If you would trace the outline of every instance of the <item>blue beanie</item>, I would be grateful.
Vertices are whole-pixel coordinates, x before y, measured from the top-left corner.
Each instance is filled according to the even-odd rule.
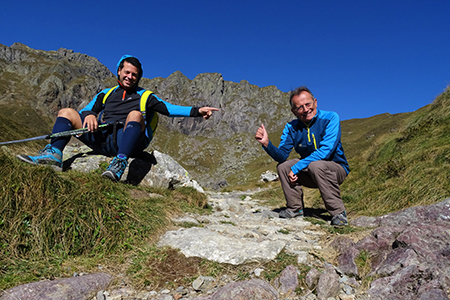
[[[137,59],[135,56],[129,55],[123,55],[120,59],[117,64],[116,72],[118,72],[120,66],[123,60],[127,59],[128,58],[133,57]],[[143,75],[143,69],[141,64],[141,71],[138,78],[137,79],[137,83],[139,82]]]

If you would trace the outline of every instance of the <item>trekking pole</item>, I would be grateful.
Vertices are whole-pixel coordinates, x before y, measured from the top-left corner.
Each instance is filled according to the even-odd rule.
[[[15,143],[32,141],[37,140],[49,139],[59,137],[63,137],[80,135],[89,132],[88,128],[82,128],[78,129],[75,129],[56,133],[52,134],[35,137],[25,139],[10,141],[4,142],[0,142],[0,145],[10,144]],[[97,130],[105,129],[106,128],[115,124],[116,123],[106,123],[108,124],[103,124],[99,125]]]

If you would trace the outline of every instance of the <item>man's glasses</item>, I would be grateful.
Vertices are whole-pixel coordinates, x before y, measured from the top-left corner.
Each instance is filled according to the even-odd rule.
[[[300,113],[305,111],[309,109],[313,106],[314,100],[313,102],[309,102],[305,104],[298,107],[292,107],[291,109],[293,113],[298,112]]]

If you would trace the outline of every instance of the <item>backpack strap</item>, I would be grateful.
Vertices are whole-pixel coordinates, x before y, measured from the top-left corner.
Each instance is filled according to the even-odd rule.
[[[113,87],[108,90],[103,98],[103,105],[105,105],[106,101],[109,96],[118,86],[118,85],[114,87]]]
[[[148,99],[153,92],[148,90],[147,90],[141,95],[140,104],[140,110],[146,122],[148,121],[150,122],[146,124],[147,126],[147,131],[150,138],[150,140],[153,136],[153,135],[156,130],[158,123],[158,113],[152,111],[152,115],[147,118],[146,109],[146,104]]]

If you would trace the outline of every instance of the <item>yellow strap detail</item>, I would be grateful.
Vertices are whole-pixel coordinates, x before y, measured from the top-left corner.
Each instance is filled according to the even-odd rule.
[[[317,146],[314,133],[311,135],[313,136],[313,140],[315,148],[317,151]]]
[[[150,128],[151,128],[153,133],[155,132],[158,125],[159,116],[157,112],[154,112],[154,116],[151,121],[150,124]]]
[[[103,104],[105,104],[106,100],[109,96],[118,86],[114,86],[116,87],[111,88],[105,95],[103,98]]]
[[[141,95],[140,104],[140,110],[144,116],[145,119],[146,109],[146,104],[149,97],[152,93],[152,92],[147,90]]]
[[[145,119],[146,117],[146,104],[149,97],[153,92],[147,90],[142,94],[140,102],[140,109]],[[154,112],[154,115],[149,125],[151,130],[152,130],[152,133],[154,133],[157,127],[159,117],[157,112]]]

